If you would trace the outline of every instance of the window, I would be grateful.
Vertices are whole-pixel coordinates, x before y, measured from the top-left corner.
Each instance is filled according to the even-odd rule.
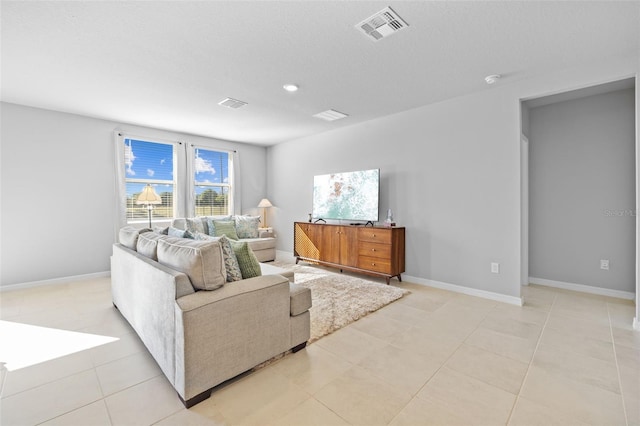
[[[130,138],[124,138],[124,156],[126,199],[126,223],[144,222],[148,220],[147,206],[136,204],[136,199],[146,185],[151,184],[156,192],[162,198],[162,204],[153,206],[153,220],[166,220],[174,217],[175,211],[174,207],[175,181],[175,151],[176,145],[172,143],[164,143],[147,141]]]
[[[193,155],[194,182],[195,196],[195,216],[228,215],[233,211],[232,182],[232,156],[230,152],[210,150],[199,148],[193,148]]]

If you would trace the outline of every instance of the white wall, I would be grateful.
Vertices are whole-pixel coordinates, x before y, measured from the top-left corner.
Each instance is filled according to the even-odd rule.
[[[9,104],[1,102],[1,206],[1,286],[108,271],[112,244],[114,240],[115,214],[114,128],[138,135],[190,142],[239,151],[242,177],[242,205],[245,212],[258,213],[253,208],[266,194],[266,148],[174,133],[75,115]]]
[[[292,252],[293,221],[306,221],[311,207],[312,180],[314,174],[378,167],[382,169],[381,218],[388,207],[393,208],[398,225],[407,227],[407,275],[516,297],[520,295],[521,252],[520,145],[521,127],[520,100],[564,91],[628,77],[638,71],[637,53],[527,80],[514,81],[511,85],[506,78],[499,84],[477,93],[360,124],[274,146],[268,149],[268,196],[275,206],[270,220],[279,231],[279,249]],[[500,262],[500,274],[490,273],[490,262]]]
[[[629,292],[635,291],[635,97],[634,88],[537,107],[530,110],[530,243],[529,262],[530,276],[550,280]],[[608,271],[600,269],[600,259],[608,259],[611,267]]]

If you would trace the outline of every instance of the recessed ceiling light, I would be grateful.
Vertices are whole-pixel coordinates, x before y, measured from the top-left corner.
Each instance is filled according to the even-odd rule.
[[[296,92],[299,88],[299,86],[295,84],[286,84],[284,85],[283,86],[284,90],[285,90],[289,92]]]

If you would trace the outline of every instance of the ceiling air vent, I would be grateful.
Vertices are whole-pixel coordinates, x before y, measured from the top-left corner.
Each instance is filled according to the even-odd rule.
[[[348,115],[331,109],[319,113],[314,115],[313,116],[313,117],[321,119],[328,121],[333,121],[347,117],[348,117]]]
[[[356,28],[371,38],[376,41],[393,34],[402,29],[408,27],[408,24],[393,11],[390,6],[368,18],[356,25]]]
[[[245,105],[247,105],[247,103],[242,101],[231,98],[227,98],[217,104],[219,105],[230,108],[237,109]]]

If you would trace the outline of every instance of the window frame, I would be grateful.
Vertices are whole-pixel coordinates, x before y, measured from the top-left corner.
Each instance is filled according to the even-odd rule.
[[[128,140],[131,144],[135,141],[154,144],[167,145],[172,147],[172,173],[173,179],[169,180],[164,179],[142,178],[129,178],[125,170],[125,191],[128,184],[151,184],[159,195],[161,191],[158,190],[158,185],[166,185],[168,184],[172,186],[172,196],[171,217],[154,218],[152,214],[152,226],[154,222],[165,222],[168,220],[173,220],[176,216],[176,196],[178,189],[177,181],[176,177],[177,173],[177,157],[176,152],[179,144],[175,142],[160,141],[156,139],[133,137],[123,137],[123,142],[125,146]],[[129,207],[127,202],[125,212],[127,220],[127,224],[133,225],[143,223],[148,223],[148,217],[138,219],[134,218],[130,219],[128,213]],[[160,207],[153,207],[156,209]]]

